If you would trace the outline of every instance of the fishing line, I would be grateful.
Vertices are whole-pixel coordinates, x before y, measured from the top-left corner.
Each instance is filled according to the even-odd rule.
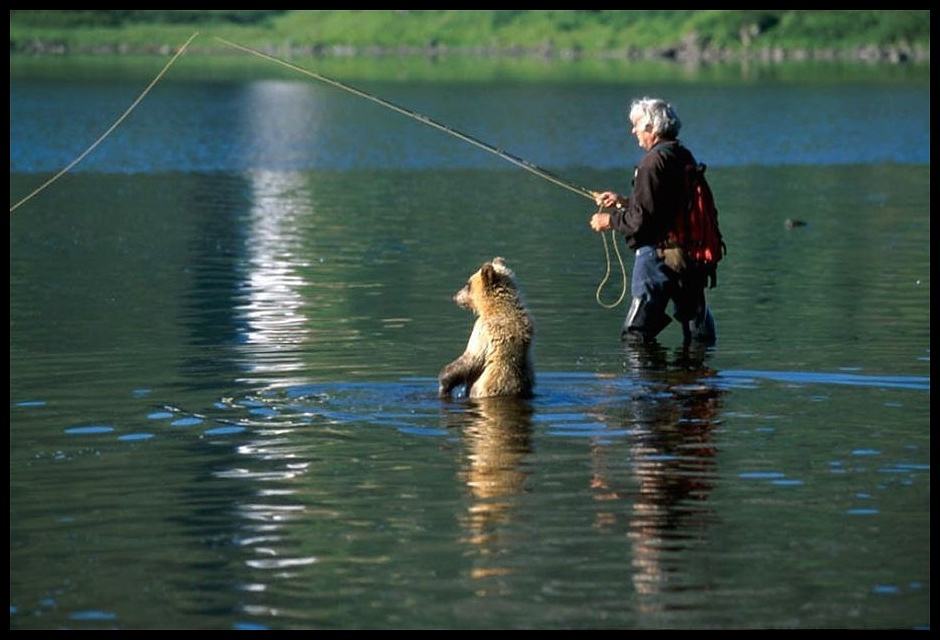
[[[567,181],[536,165],[496,147],[436,121],[431,118],[336,80],[311,71],[255,49],[237,44],[216,36],[215,39],[229,46],[277,63],[331,85],[389,108],[399,113],[454,136],[500,157],[534,174],[555,184],[594,201],[595,192]]]
[[[215,39],[231,47],[271,61],[371,101],[463,140],[486,151],[494,154],[533,174],[575,193],[594,201],[598,193],[567,181],[542,168],[512,154],[455,129],[438,122],[425,115],[415,112],[336,80],[308,70],[266,53],[227,40],[216,35]],[[123,114],[89,147],[73,161],[31,193],[9,208],[11,213],[52,184],[76,165],[90,153],[109,135],[119,126],[150,91],[199,34],[195,32],[184,44]],[[609,278],[610,272],[610,258],[606,237],[602,232],[605,254],[607,271],[596,293],[597,303],[606,308],[613,308],[621,302],[626,293],[626,271],[613,233],[614,249],[618,259],[623,277],[624,287],[620,297],[613,305],[607,305],[600,300],[600,293]]]
[[[88,155],[92,151],[127,117],[163,76],[174,62],[179,58],[199,32],[195,32],[180,48],[177,52],[123,114],[89,147],[73,161],[31,193],[9,208],[11,213],[25,203],[34,197],[61,177]]]
[[[277,57],[215,36],[215,39],[231,47],[276,63],[328,84],[366,99],[463,140],[486,151],[494,154],[536,175],[568,190],[595,201],[598,193],[567,181],[534,164],[467,134],[438,122],[427,116],[416,112],[336,80],[293,64]],[[607,244],[606,237],[602,231],[601,236],[604,244],[606,263],[606,273],[596,292],[596,301],[603,307],[610,309],[615,308],[625,297],[627,284],[625,267],[617,243],[615,233],[611,234],[615,252],[623,277],[623,289],[617,301],[610,305],[601,301],[600,294],[610,275],[610,254]]]
[[[609,278],[611,269],[610,264],[610,254],[605,233],[601,232],[605,252],[606,266],[606,272],[604,277],[597,288],[595,296],[597,303],[601,306],[607,309],[614,309],[622,302],[626,295],[627,287],[627,277],[624,263],[617,244],[616,232],[611,230],[611,241],[621,269],[623,286],[621,293],[617,300],[610,304],[604,303],[601,299],[601,292]]]

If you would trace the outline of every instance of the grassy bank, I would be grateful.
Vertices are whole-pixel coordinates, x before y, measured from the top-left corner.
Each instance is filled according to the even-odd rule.
[[[894,62],[929,60],[930,11],[776,11],[688,10],[599,11],[389,10],[359,11],[16,11],[11,11],[10,34],[11,53],[63,54],[86,53],[165,53],[197,29],[206,34],[193,45],[194,52],[229,53],[212,35],[224,37],[247,45],[299,55],[349,56],[362,55],[467,55],[662,59],[716,61],[752,58],[772,60],[817,59],[889,61]]]

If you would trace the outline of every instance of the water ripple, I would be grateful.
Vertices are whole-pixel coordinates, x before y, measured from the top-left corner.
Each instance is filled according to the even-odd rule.
[[[314,557],[305,557],[303,558],[287,558],[265,559],[250,559],[245,561],[246,565],[253,568],[269,570],[274,569],[281,569],[293,567],[310,565],[318,562],[318,559]]]
[[[828,373],[816,372],[739,370],[726,370],[719,373],[719,379],[725,381],[733,386],[747,385],[752,384],[754,379],[763,379],[796,384],[831,384],[864,387],[871,387],[905,389],[930,391],[930,378],[919,376],[869,376],[839,372]]]

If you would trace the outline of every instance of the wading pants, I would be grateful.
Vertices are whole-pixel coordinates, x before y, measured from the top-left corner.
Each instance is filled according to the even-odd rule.
[[[706,276],[690,268],[678,274],[666,265],[653,246],[645,246],[637,249],[635,259],[631,287],[633,299],[621,332],[621,339],[651,341],[668,325],[671,319],[666,312],[668,301],[673,300],[673,317],[682,324],[684,340],[686,344],[694,342],[712,346],[717,340],[716,324],[705,299]]]

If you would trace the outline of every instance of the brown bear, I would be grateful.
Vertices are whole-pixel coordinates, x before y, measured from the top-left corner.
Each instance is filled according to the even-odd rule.
[[[533,321],[522,301],[512,272],[501,258],[497,257],[483,265],[454,296],[454,301],[460,306],[472,311],[477,317],[465,351],[459,358],[444,367],[439,376],[439,394],[444,398],[456,387],[466,385],[468,398],[500,396],[531,397],[535,381],[530,350],[534,332]]]

